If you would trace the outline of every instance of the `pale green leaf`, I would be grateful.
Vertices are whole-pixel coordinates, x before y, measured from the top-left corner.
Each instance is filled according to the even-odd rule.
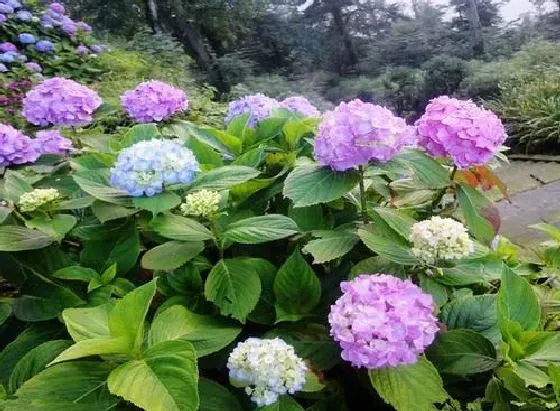
[[[154,218],[150,224],[150,227],[160,235],[166,238],[183,241],[203,241],[214,238],[211,232],[203,225],[195,220],[179,216],[169,213],[165,213]]]
[[[160,213],[174,208],[181,203],[181,197],[175,193],[168,191],[166,191],[151,197],[135,197],[133,200],[133,205],[137,208],[147,210],[151,212],[155,215]]]
[[[16,251],[32,250],[47,247],[55,241],[53,237],[41,231],[17,226],[2,226],[0,229],[0,251],[7,251],[11,252]]]
[[[178,268],[197,255],[204,249],[204,245],[202,241],[192,241],[188,242],[184,241],[169,241],[152,249],[145,253],[142,259],[142,266],[147,269],[170,270]]]
[[[343,230],[337,231],[333,230],[328,232],[320,238],[309,241],[302,250],[305,253],[311,254],[314,259],[313,264],[321,264],[341,257],[348,253],[355,245],[359,239],[353,231],[349,230]]]
[[[25,221],[28,228],[39,230],[47,234],[58,241],[62,241],[66,234],[74,227],[77,222],[76,217],[68,214],[56,214],[50,218],[44,215],[36,215],[30,220]]]
[[[291,236],[298,232],[298,228],[295,222],[289,218],[279,214],[270,214],[263,216],[255,217],[239,220],[229,225],[226,230],[222,233],[222,237],[227,240],[244,244],[257,244],[280,239]]]

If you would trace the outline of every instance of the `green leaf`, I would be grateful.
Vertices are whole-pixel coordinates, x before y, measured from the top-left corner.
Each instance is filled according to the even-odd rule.
[[[296,402],[298,401],[287,395],[278,397],[280,398],[273,404],[266,406],[257,408],[257,411],[304,411],[303,407]]]
[[[50,364],[54,364],[96,355],[121,354],[129,354],[131,351],[130,341],[125,337],[114,338],[110,337],[103,337],[99,338],[88,339],[76,342],[53,360]]]
[[[98,280],[100,277],[98,273],[93,269],[79,266],[69,266],[56,271],[52,275],[52,277],[67,280],[76,280],[88,283],[93,280]]]
[[[538,299],[531,287],[529,283],[518,275],[508,267],[504,265],[502,275],[501,287],[498,293],[497,303],[498,311],[498,319],[501,330],[509,320],[517,322],[522,326],[523,330],[530,331],[535,331],[539,329],[540,319],[541,314]]]
[[[496,351],[493,344],[479,333],[469,330],[452,330],[439,334],[434,343],[430,346],[426,352],[426,356],[441,372],[459,375],[465,375],[483,372],[490,370],[498,366],[499,362],[496,357]]]
[[[99,182],[93,181],[81,176],[75,175],[72,177],[83,191],[98,199],[109,203],[123,205],[129,205],[131,202],[128,193],[108,186]]]
[[[411,252],[410,248],[395,242],[391,239],[379,235],[366,229],[358,229],[358,235],[365,245],[373,251],[391,261],[404,265],[414,266],[418,264],[418,260]]]
[[[560,403],[560,365],[551,363],[548,367],[548,374],[550,377],[552,381],[553,389],[556,397],[556,401]]]
[[[2,226],[0,229],[0,251],[7,251],[11,252],[15,251],[32,250],[46,247],[53,243],[55,239],[49,235],[39,230],[33,230],[28,228],[15,226]]]
[[[491,256],[483,258],[470,260],[460,260],[456,262],[454,267],[444,268],[441,269],[443,275],[435,277],[436,281],[447,285],[456,287],[461,286],[475,284],[487,284],[491,281],[500,279],[501,275],[503,262],[501,259]]]
[[[214,238],[211,232],[204,225],[192,219],[187,218],[174,215],[170,213],[165,213],[154,218],[150,225],[151,228],[163,237],[175,240],[188,241],[202,241]]]
[[[286,121],[286,118],[278,117],[270,117],[258,122],[255,131],[255,139],[256,143],[262,143],[275,138],[281,133],[284,125]]]
[[[265,158],[265,152],[264,147],[260,146],[262,147],[257,147],[246,152],[241,155],[237,158],[231,163],[232,165],[247,166],[256,168],[261,165]]]
[[[528,355],[523,358],[523,360],[531,364],[536,366],[540,366],[544,367],[551,363],[560,363],[560,334],[555,334],[549,338],[539,347]]]
[[[442,188],[450,184],[450,176],[448,171],[440,164],[435,160],[419,150],[407,150],[400,153],[388,163],[388,167],[392,163],[404,166],[412,170],[417,178],[428,188],[435,189]]]
[[[26,224],[28,228],[39,230],[47,234],[59,242],[63,240],[65,236],[75,225],[77,221],[76,217],[68,214],[57,214],[49,218],[44,215],[35,215],[32,220],[27,220]]]
[[[303,207],[315,204],[324,203],[336,200],[340,198],[355,187],[359,180],[359,176],[357,172],[352,171],[344,172],[334,172],[326,167],[320,167],[313,165],[306,165],[295,168],[286,178],[283,192],[284,196],[292,200],[295,207]]]
[[[469,230],[476,239],[487,245],[492,241],[496,234],[490,222],[480,214],[480,208],[488,203],[484,196],[471,187],[462,183],[456,193],[457,199],[458,201]]]
[[[12,311],[11,304],[2,302],[0,302],[0,326],[9,318],[12,313]]]
[[[271,214],[263,216],[255,217],[239,220],[231,224],[227,227],[226,231],[222,233],[222,237],[227,240],[244,244],[257,244],[280,239],[291,236],[298,232],[298,228],[295,222],[289,218],[279,214]]]
[[[200,190],[204,189],[217,191],[224,190],[241,183],[251,180],[260,174],[258,170],[252,167],[244,166],[231,165],[217,168],[199,175],[192,185],[191,190]]]
[[[384,401],[392,406],[398,411],[420,410],[425,411],[437,409],[434,404],[438,403],[442,403],[449,397],[443,386],[441,378],[432,363],[421,356],[415,364],[400,366],[392,368],[376,369],[369,371],[369,378],[373,386]]]
[[[142,268],[157,270],[172,270],[180,267],[188,261],[199,254],[204,248],[204,243],[201,241],[193,241],[189,242],[179,241],[169,241],[152,249],[145,253],[142,259]]]
[[[175,122],[165,127],[163,131],[166,135],[171,135],[180,137],[186,140],[193,138],[204,144],[209,146],[225,154],[231,154],[232,150],[229,146],[234,145],[232,146],[241,148],[241,141],[239,138],[239,144],[235,139],[228,142],[226,137],[225,143],[223,142],[224,136],[216,135],[210,131],[215,130],[210,127],[200,127],[186,121],[175,121]],[[227,133],[223,132],[225,136],[235,137]]]
[[[439,308],[448,301],[449,297],[447,288],[443,285],[435,281],[432,276],[424,275],[419,275],[420,285],[423,290],[431,295]]]
[[[204,378],[200,378],[198,388],[199,389],[200,403],[199,411],[242,411],[244,410],[235,396],[226,388],[210,379]]]
[[[290,207],[288,211],[288,217],[294,220],[301,231],[326,230],[332,229],[333,225],[330,217],[324,212],[323,205],[319,204],[298,208]]]
[[[151,212],[155,215],[174,208],[181,203],[181,197],[175,193],[168,191],[166,191],[151,197],[135,197],[133,200],[133,205],[137,208],[147,210]]]
[[[527,363],[523,362],[519,362],[514,364],[513,365],[513,370],[517,376],[523,380],[526,387],[532,386],[540,389],[544,388],[548,385],[551,384],[551,380],[545,372]]]
[[[160,342],[179,339],[188,341],[192,343],[198,357],[202,357],[222,349],[232,342],[238,335],[241,331],[241,327],[230,321],[223,318],[206,315],[197,314],[189,311],[184,307],[179,305],[175,305],[166,309],[155,317],[151,327],[149,337],[149,344],[154,345]]]
[[[275,299],[273,289],[274,280],[278,269],[271,263],[268,260],[260,258],[245,258],[245,261],[253,267],[259,275],[262,289],[259,301],[256,307],[248,316],[248,320],[260,324],[269,325],[273,325],[276,319],[275,306]]]
[[[144,141],[150,140],[156,138],[161,137],[157,127],[155,124],[139,124],[130,128],[125,134],[120,141],[121,148],[125,148],[133,145],[139,142]]]
[[[25,179],[23,175],[17,172],[12,170],[8,170],[5,174],[3,178],[4,182],[4,188],[5,198],[15,203],[19,203],[19,200],[22,194],[33,191],[32,185]]]
[[[547,223],[542,222],[540,223],[534,224],[529,226],[529,228],[533,228],[546,233],[547,234],[553,239],[558,242],[560,242],[560,229]]]
[[[7,207],[1,206],[0,207],[0,224],[4,222],[6,220],[13,210]]]
[[[198,381],[198,372],[195,351],[191,344],[185,341],[165,341],[151,347],[142,353],[141,359],[133,360],[123,364],[111,372],[107,381],[110,393],[121,397],[146,411],[197,411],[199,406]]]
[[[417,221],[401,211],[394,209],[378,207],[373,209],[374,212],[378,214],[380,218],[384,220],[389,226],[392,229],[400,235],[407,241],[409,239],[412,226]]]
[[[138,351],[141,346],[144,339],[144,323],[147,312],[156,291],[156,280],[150,282],[137,288],[123,297],[122,299],[118,301],[113,309],[109,314],[109,328],[111,336],[117,338],[122,337],[126,339],[132,350]]]
[[[69,333],[74,341],[78,342],[83,340],[106,337],[110,337],[109,324],[109,315],[114,307],[114,302],[110,302],[105,304],[92,307],[68,308],[63,311],[62,317]]]
[[[227,316],[231,316],[244,324],[246,317],[255,307],[259,299],[261,291],[261,285],[259,276],[255,269],[248,262],[241,258],[221,260],[213,267],[205,283],[204,294],[208,300],[212,302],[218,306],[222,315]]]
[[[314,259],[313,264],[321,264],[341,257],[348,253],[355,245],[359,240],[354,231],[350,230],[333,230],[331,231],[322,232],[321,238],[309,241],[302,251],[312,255]]]
[[[303,392],[314,392],[321,391],[325,386],[320,380],[316,373],[310,370],[308,370],[305,374],[305,381],[304,385],[301,390]]]
[[[283,266],[279,269],[274,282],[274,292],[276,299],[276,304],[277,322],[284,321],[297,321],[310,314],[320,301],[321,293],[321,285],[319,280],[312,269],[307,263],[298,249],[286,260]]]
[[[91,196],[84,196],[84,197],[63,201],[58,204],[58,209],[63,210],[73,210],[82,209],[90,207],[95,200],[95,198]]]
[[[125,218],[135,213],[137,210],[102,201],[96,200],[91,206],[92,211],[96,218],[102,223],[109,221],[118,219]]]
[[[294,120],[290,119],[284,124],[283,131],[285,138],[287,143],[290,148],[295,148],[300,139],[309,134],[313,134],[315,131],[320,120],[315,118],[307,118],[300,120]]]
[[[497,322],[497,314],[496,295],[478,295],[476,296],[466,296],[451,301],[442,308],[441,314],[441,318],[449,329],[469,329],[478,332],[496,345],[501,339],[499,328]]]

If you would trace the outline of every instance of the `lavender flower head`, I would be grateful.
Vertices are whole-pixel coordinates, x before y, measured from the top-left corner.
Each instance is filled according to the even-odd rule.
[[[225,120],[226,124],[228,124],[235,118],[244,114],[249,114],[248,126],[254,129],[258,122],[270,117],[275,109],[280,108],[280,103],[276,100],[268,97],[260,93],[256,94],[257,95],[246,96],[229,103],[229,113]]]
[[[32,15],[30,12],[23,10],[16,12],[16,18],[21,21],[26,22],[27,22],[31,21],[33,16]]]
[[[51,42],[47,40],[39,40],[35,45],[35,49],[39,52],[52,52],[54,49],[54,44]]]
[[[7,0],[4,2],[13,8],[13,9],[17,9],[22,8],[22,4],[17,0]]]
[[[0,43],[0,52],[4,53],[5,52],[17,52],[17,46],[14,44],[10,42],[2,42],[4,43]]]
[[[281,107],[295,113],[298,113],[305,117],[320,117],[321,113],[308,99],[302,96],[293,96],[285,99],[280,102]]]
[[[81,21],[80,21],[76,23],[77,28],[83,32],[85,33],[89,33],[92,32],[92,28],[88,23]]]
[[[111,170],[110,182],[112,186],[125,191],[134,196],[152,196],[164,190],[164,184],[174,184],[178,183],[187,184],[191,183],[199,169],[199,165],[191,150],[170,140],[162,140],[155,139],[147,141],[142,141],[122,150],[119,154],[115,165]]]
[[[85,55],[89,54],[89,50],[90,51],[87,46],[83,45],[79,45],[76,50],[77,53],[81,55]]]
[[[46,131],[40,131],[36,133],[36,137],[33,141],[36,151],[42,154],[48,154],[65,155],[69,153],[73,148],[72,141],[68,139],[63,137],[57,130],[48,130]]]
[[[371,275],[363,274],[350,281],[341,283],[343,294],[332,306],[328,319],[331,327],[331,334],[342,348],[342,358],[357,367],[373,369],[416,363],[418,357],[433,341],[438,330],[437,320],[434,314],[434,304],[431,295],[425,293],[409,280],[402,280],[396,277],[384,274]]]
[[[54,3],[50,4],[49,9],[53,12],[58,14],[63,15],[65,14],[65,10],[64,6],[60,3],[56,2],[52,2]]]
[[[464,101],[451,98],[446,95],[432,100],[426,109],[425,113],[416,123],[420,139],[419,144],[424,147],[431,156],[450,156],[457,167],[462,168],[467,168],[474,165],[481,165],[487,163],[494,155],[505,140],[507,136],[502,123],[498,117],[490,111],[477,106],[470,101]]]
[[[16,165],[34,162],[40,155],[36,150],[31,139],[18,130],[9,125],[0,124],[0,167],[4,167],[12,165]]]
[[[0,3],[0,13],[5,14],[10,14],[14,13],[14,8],[8,4]]]
[[[314,140],[314,156],[318,163],[325,166],[329,166],[335,171],[342,171],[366,164],[372,160],[383,162],[390,160],[404,146],[410,143],[411,132],[404,119],[395,116],[386,108],[361,101],[357,99],[347,103],[343,102],[333,110],[325,113],[317,135]]]
[[[38,126],[47,126],[51,124],[57,126],[85,126],[92,122],[92,115],[97,108],[101,105],[102,101],[96,92],[71,80],[55,77],[42,82],[27,93],[23,101],[23,114],[29,123]]]
[[[18,35],[18,40],[23,44],[33,44],[36,42],[35,38],[32,34],[28,33],[22,33]]]
[[[103,52],[106,50],[106,46],[102,44],[94,44],[96,45],[92,45],[90,48],[92,52],[98,54]]]
[[[0,13],[0,24],[1,24],[7,21],[8,19],[6,15]]]
[[[13,63],[15,60],[16,55],[17,57],[17,53],[13,52],[7,52],[3,53],[0,53],[0,62],[5,63]]]
[[[0,73],[4,73],[8,71],[9,71],[6,65],[2,63],[0,63]]]
[[[30,71],[33,72],[39,73],[42,72],[42,68],[40,64],[33,62],[29,62],[25,64],[25,68]]]
[[[185,92],[160,81],[152,80],[140,84],[133,90],[126,91],[121,97],[121,104],[131,118],[140,123],[158,122],[169,118],[175,114],[188,109],[188,100]]]
[[[76,34],[78,31],[78,27],[77,23],[73,21],[70,17],[66,16],[65,15],[62,19],[61,26],[63,32],[71,36]]]

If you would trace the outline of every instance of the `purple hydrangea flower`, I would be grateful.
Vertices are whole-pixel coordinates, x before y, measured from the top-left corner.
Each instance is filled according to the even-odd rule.
[[[343,294],[332,306],[328,319],[331,327],[331,334],[342,348],[342,358],[357,367],[374,369],[415,363],[419,355],[432,343],[439,328],[434,313],[434,303],[431,295],[425,293],[409,280],[402,280],[394,276],[383,274],[370,275],[363,274],[350,281],[341,283]]]
[[[28,22],[32,20],[32,15],[30,12],[23,10],[16,12],[16,18],[21,21],[26,22]]]
[[[244,114],[249,114],[248,126],[254,129],[258,122],[270,117],[275,109],[280,108],[280,104],[277,100],[268,97],[260,93],[257,94],[243,97],[229,103],[229,113],[225,120],[226,124],[228,124],[235,118]]]
[[[35,38],[32,34],[28,33],[22,33],[18,35],[18,40],[23,44],[33,44],[36,42]]]
[[[102,44],[95,44],[97,45],[92,45],[90,48],[93,53],[97,53],[98,54],[103,52],[106,50],[106,46]]]
[[[372,160],[383,162],[390,160],[404,146],[410,144],[411,132],[404,119],[395,116],[386,108],[357,100],[353,100],[347,103],[343,102],[333,110],[325,113],[317,135],[314,140],[314,155],[319,164],[329,166],[336,171],[342,171],[366,164]]]
[[[5,3],[12,7],[13,9],[17,9],[22,8],[22,4],[17,0],[7,0]]]
[[[30,71],[35,72],[42,72],[42,68],[40,64],[33,62],[29,62],[25,64],[25,68]]]
[[[85,33],[89,33],[92,32],[92,28],[88,23],[81,21],[80,21],[76,23],[77,28]]]
[[[39,157],[39,153],[35,149],[31,139],[18,130],[9,125],[0,124],[0,167],[3,167],[34,162]]]
[[[87,46],[83,45],[79,45],[76,50],[78,54],[83,55],[89,54],[90,51]]]
[[[51,10],[47,10],[42,14],[41,19],[41,23],[44,29],[45,28],[52,28],[56,26],[60,26],[62,23],[65,17],[61,14],[55,12]]]
[[[102,103],[101,99],[96,92],[71,80],[55,77],[42,82],[27,93],[23,101],[23,114],[29,123],[39,126],[46,126],[51,124],[57,126],[81,126],[88,125],[93,120],[92,114]]]
[[[45,131],[40,131],[36,133],[36,137],[33,141],[36,151],[42,154],[51,154],[64,155],[68,154],[73,147],[72,145],[72,141],[62,136],[59,131],[55,130],[49,130]]]
[[[35,49],[39,52],[52,52],[54,49],[54,44],[51,42],[47,40],[39,40],[35,45]]]
[[[0,13],[5,14],[10,14],[14,13],[14,9],[10,5],[2,3],[0,3]]]
[[[296,96],[292,97],[289,97],[281,101],[280,104],[282,107],[292,112],[298,113],[306,117],[320,117],[321,113],[308,99],[302,96]]]
[[[6,15],[0,13],[0,24],[1,24],[7,21],[8,19]]]
[[[8,71],[9,71],[6,65],[2,63],[0,63],[0,73],[4,73]]]
[[[56,2],[53,2],[49,7],[50,11],[51,11],[57,14],[63,15],[65,14],[65,10],[64,6],[60,3]]]
[[[2,42],[4,43],[0,43],[0,52],[17,52],[17,46],[10,42]]]
[[[18,53],[10,52],[7,52],[0,54],[0,62],[5,63],[13,63],[17,54]]]
[[[494,155],[505,140],[507,136],[502,123],[498,117],[490,111],[477,106],[470,101],[458,100],[447,96],[443,96],[432,100],[426,109],[425,113],[416,123],[419,136],[419,144],[424,147],[431,156],[450,156],[457,167],[462,168],[467,168],[474,165],[481,165],[487,163]]]
[[[70,18],[66,16],[62,19],[61,29],[62,27],[63,32],[69,35],[74,35],[77,33],[78,29],[78,25]]]
[[[155,80],[151,80],[140,84],[133,90],[126,91],[121,97],[121,104],[131,118],[140,123],[158,122],[171,117],[176,113],[188,109],[188,102],[186,94],[181,90],[171,86],[163,82]]]

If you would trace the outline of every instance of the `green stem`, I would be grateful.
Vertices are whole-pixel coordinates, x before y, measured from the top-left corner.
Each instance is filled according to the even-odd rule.
[[[455,177],[457,170],[457,166],[454,166],[450,176],[450,180],[453,181]]]
[[[361,211],[362,219],[365,224],[367,224],[369,220],[368,218],[367,207],[367,202],[364,181],[364,171],[362,166],[358,167],[360,177],[359,182],[360,195],[361,207]]]

